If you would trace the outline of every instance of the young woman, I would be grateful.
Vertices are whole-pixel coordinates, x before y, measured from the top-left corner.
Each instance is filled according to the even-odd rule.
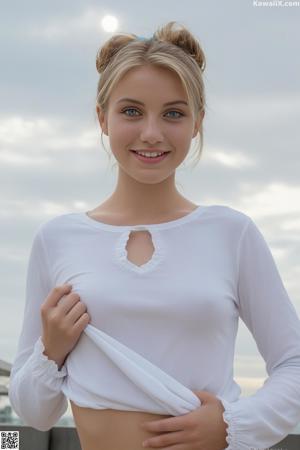
[[[25,314],[17,354],[12,368],[9,395],[13,408],[26,423],[40,430],[49,430],[64,413],[69,399],[83,450],[140,450],[144,448],[160,448],[166,450],[238,450],[261,449],[278,443],[300,422],[300,321],[284,287],[271,253],[260,231],[249,216],[228,206],[196,204],[180,194],[175,185],[176,170],[188,155],[192,140],[200,133],[202,151],[205,102],[203,77],[206,59],[199,43],[185,27],[174,28],[174,22],[169,22],[148,39],[122,34],[114,36],[105,43],[97,55],[97,68],[101,76],[98,84],[96,109],[102,131],[107,135],[118,166],[117,186],[111,196],[93,210],[60,215],[41,225],[34,239],[28,267]],[[251,397],[239,398],[241,390],[233,378],[234,346],[240,316],[251,332],[264,359],[269,377],[261,388]]]

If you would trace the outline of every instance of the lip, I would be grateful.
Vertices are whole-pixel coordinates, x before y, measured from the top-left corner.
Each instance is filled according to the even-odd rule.
[[[158,163],[166,158],[170,152],[166,152],[162,155],[158,157],[145,157],[141,155],[138,154],[136,150],[130,150],[137,159],[147,164],[153,164]],[[151,152],[154,153],[154,151]]]
[[[159,152],[157,153],[165,152],[169,152],[171,151],[166,151],[162,149],[155,149],[151,148],[153,149],[131,149],[131,151],[138,152],[136,151],[141,152],[145,152],[154,153]]]

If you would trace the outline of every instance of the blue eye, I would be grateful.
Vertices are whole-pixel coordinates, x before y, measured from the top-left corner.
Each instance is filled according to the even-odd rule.
[[[178,118],[185,116],[184,115],[184,114],[178,111],[173,110],[166,113],[167,114],[172,113],[172,112],[180,115],[179,116],[179,117],[178,116],[176,117],[173,116],[173,118]]]
[[[122,111],[123,114],[128,111],[135,111],[133,110],[138,111],[134,108],[127,108]],[[126,113],[125,115],[127,115]],[[129,116],[131,116],[130,114]]]
[[[134,117],[134,115],[129,115],[125,114],[127,111],[139,111],[135,108],[127,108],[123,110],[122,110],[121,114],[122,113],[128,116],[129,117]],[[180,117],[184,116],[184,114],[178,111],[172,110],[173,111],[169,111],[165,114],[168,114],[172,112],[180,115],[179,116],[175,117],[174,116],[171,118],[180,118]]]

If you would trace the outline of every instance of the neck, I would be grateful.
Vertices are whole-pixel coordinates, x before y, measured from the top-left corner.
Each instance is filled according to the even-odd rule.
[[[171,214],[175,211],[179,211],[189,209],[196,205],[191,202],[180,194],[175,185],[175,173],[171,174],[168,178],[158,183],[141,182],[131,177],[126,172],[125,174],[120,168],[116,187],[113,193],[101,206],[113,213],[124,216],[137,217],[144,220],[152,219],[158,217],[162,217],[169,213]]]

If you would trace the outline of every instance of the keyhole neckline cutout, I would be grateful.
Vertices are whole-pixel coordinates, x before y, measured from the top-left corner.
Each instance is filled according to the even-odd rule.
[[[137,265],[128,259],[128,253],[126,247],[130,237],[130,233],[136,230],[126,229],[120,236],[117,241],[115,248],[115,254],[116,262],[125,268],[141,274],[146,273],[157,267],[162,261],[165,255],[164,246],[159,233],[154,230],[148,230],[151,236],[152,242],[154,249],[153,253],[148,261],[141,265]]]
[[[115,225],[102,222],[92,218],[88,214],[88,212],[82,212],[74,213],[79,215],[84,221],[86,223],[96,228],[114,232],[122,232],[130,230],[146,230],[144,229],[153,230],[159,230],[171,228],[182,225],[189,222],[200,215],[204,213],[210,206],[197,205],[195,209],[187,214],[177,219],[165,222],[150,224],[123,225]]]

